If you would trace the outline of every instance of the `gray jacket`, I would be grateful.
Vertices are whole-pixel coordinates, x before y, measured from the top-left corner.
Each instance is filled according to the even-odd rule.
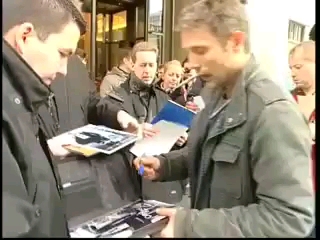
[[[107,73],[102,82],[100,86],[100,96],[103,97],[107,96],[107,95],[115,93],[115,89],[116,89],[124,82],[128,79],[129,75],[129,73],[119,67],[113,67],[111,71]]]
[[[314,223],[314,198],[310,171],[311,165],[311,137],[306,121],[293,102],[287,99],[281,90],[260,68],[253,58],[244,71],[231,101],[225,110],[225,118],[221,120],[220,128],[206,128],[216,100],[214,98],[196,118],[190,133],[187,148],[160,156],[161,162],[161,180],[171,181],[185,178],[189,176],[191,191],[191,210],[182,209],[177,211],[174,228],[175,237],[283,237],[305,237],[309,235]],[[210,189],[207,201],[203,201],[205,189]],[[213,178],[208,180],[205,175],[209,172]],[[202,136],[206,136],[208,132],[208,137],[201,142]]]

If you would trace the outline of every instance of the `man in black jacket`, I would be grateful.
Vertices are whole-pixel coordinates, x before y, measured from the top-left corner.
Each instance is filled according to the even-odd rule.
[[[107,98],[101,99],[98,94],[85,66],[77,56],[74,55],[69,58],[67,72],[66,76],[58,75],[56,80],[49,86],[54,94],[53,101],[55,110],[48,109],[48,106],[42,106],[39,111],[39,117],[45,126],[47,134],[47,140],[57,135],[88,124],[103,125],[113,128],[122,129],[127,124],[132,123],[129,125],[139,124],[136,120],[124,112],[117,105],[113,105]],[[114,189],[114,185],[113,178],[116,173],[108,167],[109,162],[102,165],[107,155],[102,154],[86,158],[80,155],[69,155],[62,159],[58,158],[56,162],[61,178],[61,183],[64,187],[67,219],[72,223],[78,221],[78,219],[87,219],[92,213],[102,208],[99,191],[100,192],[106,189],[106,197],[103,199],[108,210],[118,207],[122,200]],[[59,128],[54,127],[57,125],[51,120],[55,119],[50,116],[50,112],[55,112],[59,123]],[[81,198],[85,195],[92,196],[89,198]],[[104,180],[99,182],[99,180],[103,175]],[[125,178],[121,172],[120,178]],[[123,191],[130,191],[130,189],[123,189]]]
[[[3,106],[3,155],[3,228],[2,233],[3,237],[65,237],[69,236],[62,200],[62,187],[52,159],[52,155],[47,145],[46,141],[50,135],[54,135],[59,128],[58,116],[54,110],[54,97],[48,86],[53,82],[57,74],[66,75],[68,57],[75,51],[80,35],[85,32],[85,23],[79,10],[81,5],[75,0],[28,0],[4,0],[3,5]],[[43,105],[47,105],[53,122],[53,129],[48,128],[40,118],[38,112]],[[121,110],[117,117],[126,115]]]
[[[170,98],[163,90],[153,84],[156,75],[158,50],[153,44],[146,42],[139,42],[134,47],[132,51],[133,71],[129,78],[116,89],[114,94],[109,95],[112,100],[121,106],[131,115],[138,119],[139,122],[143,124],[144,127],[143,132],[145,137],[151,136],[155,133],[150,121],[155,117]],[[184,182],[177,181],[168,183],[157,183],[146,180],[143,183],[143,194],[145,198],[157,200],[166,202],[175,203],[179,202],[182,198],[184,191]],[[127,150],[123,150],[108,157],[107,162],[114,162],[114,164],[118,163],[122,161],[124,165],[130,163],[134,156]],[[130,185],[119,178],[119,189],[129,188],[128,186],[134,187],[132,183],[137,182],[134,174],[132,182]],[[137,195],[125,196],[127,199],[134,200],[140,197],[141,191],[140,193],[139,185],[136,185]],[[119,168],[114,170],[120,172],[128,168],[123,167],[123,170]]]
[[[38,110],[41,105],[48,103],[50,92],[48,86],[54,79],[57,73],[65,74],[68,56],[74,52],[81,33],[85,32],[85,23],[76,5],[69,0],[53,0],[49,1],[41,0],[3,0],[3,71],[2,75],[3,87],[3,121],[2,134],[3,148],[2,152],[3,170],[3,220],[2,237],[68,237],[68,230],[61,198],[61,187],[57,181],[58,177],[54,170],[52,160],[44,136],[44,131],[41,124],[37,119]]]

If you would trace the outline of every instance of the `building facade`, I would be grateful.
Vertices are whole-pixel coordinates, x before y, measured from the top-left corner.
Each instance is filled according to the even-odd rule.
[[[122,48],[131,48],[135,42],[145,40],[153,42],[158,46],[160,54],[159,59],[159,64],[174,59],[182,61],[187,55],[185,51],[181,49],[179,33],[174,31],[175,26],[180,11],[191,0],[91,0],[86,12],[85,16],[88,23],[88,31],[79,43],[79,47],[84,49],[88,56],[88,67],[91,73],[91,77],[97,79],[101,79],[107,71],[120,62],[119,53]],[[288,50],[297,43],[308,38],[309,31],[315,22],[315,0],[283,0],[279,1],[273,0],[261,0],[257,1],[249,0],[247,5],[247,9],[250,20],[250,38],[252,49],[256,56],[263,64],[267,66],[271,74],[276,75],[281,85],[286,85],[289,77],[288,73],[287,58]]]

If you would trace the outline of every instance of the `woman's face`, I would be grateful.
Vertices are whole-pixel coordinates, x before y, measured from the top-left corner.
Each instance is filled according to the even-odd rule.
[[[172,89],[176,87],[180,82],[182,78],[183,72],[183,71],[182,67],[173,65],[170,65],[167,69],[167,70],[163,75],[163,80],[164,88],[167,89]]]

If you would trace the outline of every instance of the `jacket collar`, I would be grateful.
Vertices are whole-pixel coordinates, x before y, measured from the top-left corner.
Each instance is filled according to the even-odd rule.
[[[250,84],[253,80],[257,78],[257,75],[262,75],[261,69],[254,56],[252,54],[251,57],[244,68],[239,75],[235,85],[234,92],[228,105],[226,108],[225,122],[224,125],[225,129],[232,128],[239,125],[244,122],[247,118],[247,89]],[[205,99],[211,96],[213,98],[208,99],[214,106],[214,102],[218,101],[222,95],[220,88],[213,92],[215,93],[203,91],[203,95]]]
[[[228,106],[226,110],[226,117],[225,128],[231,128],[240,124],[244,122],[247,118],[247,89],[252,81],[256,79],[258,74],[261,75],[261,70],[260,66],[252,54],[249,60],[244,68],[240,74],[238,78],[234,93]]]
[[[3,66],[5,70],[8,75],[8,79],[15,88],[18,93],[21,94],[25,102],[24,104],[34,112],[37,111],[40,106],[45,103],[51,94],[49,87],[44,84],[41,79],[34,71],[25,60],[21,58],[11,46],[3,39],[2,48],[3,46]]]
[[[131,93],[135,93],[139,95],[146,93],[148,94],[153,93],[155,92],[155,88],[153,84],[147,84],[140,80],[140,78],[139,80],[135,74],[130,74],[128,81],[129,87]]]

